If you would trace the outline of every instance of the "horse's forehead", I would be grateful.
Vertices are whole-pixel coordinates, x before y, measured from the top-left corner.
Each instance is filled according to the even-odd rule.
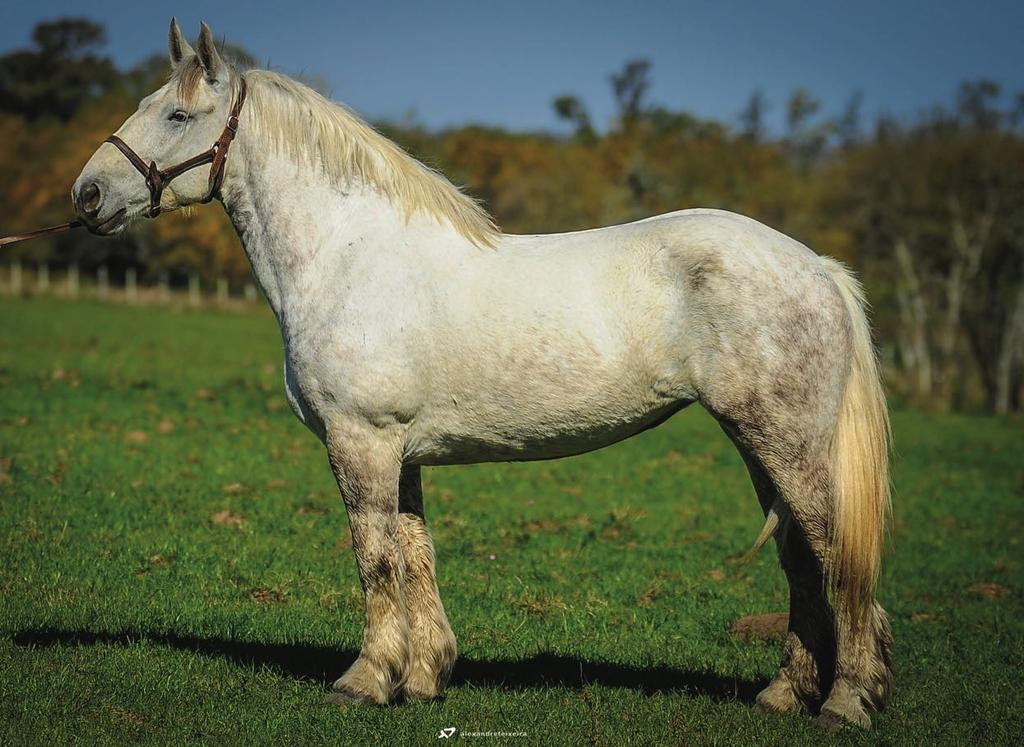
[[[139,102],[139,111],[143,111],[147,109],[155,103],[161,100],[166,94],[170,84],[166,84],[145,97]]]
[[[172,96],[178,105],[185,103],[180,99],[175,81],[172,80],[151,93],[141,100],[138,106],[138,112],[145,112],[154,106],[166,101],[168,96]],[[191,104],[190,108],[196,108],[197,104],[205,101],[205,92],[197,91]]]

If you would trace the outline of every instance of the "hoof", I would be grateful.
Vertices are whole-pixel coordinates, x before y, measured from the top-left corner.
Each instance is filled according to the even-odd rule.
[[[417,673],[412,673],[405,682],[403,692],[405,698],[411,701],[428,701],[437,699],[441,697],[443,692],[443,687],[438,685],[438,677],[425,675],[417,676]]]
[[[835,704],[829,701],[822,708],[816,722],[820,727],[828,731],[834,732],[844,728],[854,726],[867,730],[871,729],[871,720],[865,709],[858,704],[846,705]]]
[[[420,702],[426,702],[439,699],[441,698],[441,693],[434,690],[421,690],[407,686],[403,692],[404,698],[409,701]]]
[[[792,687],[788,681],[778,677],[756,696],[755,708],[762,713],[781,714],[797,713],[803,709],[802,704],[795,694]]]
[[[428,702],[442,699],[443,695],[437,692],[433,693],[418,691],[406,688],[403,693],[403,696],[406,701],[413,702]]]
[[[360,656],[343,675],[334,682],[329,700],[333,703],[341,705],[355,703],[373,705],[388,705],[400,689],[401,683],[379,668],[372,666]]]
[[[328,703],[338,706],[358,704],[361,705],[385,705],[372,697],[366,694],[358,692],[345,686],[336,684],[327,698]]]

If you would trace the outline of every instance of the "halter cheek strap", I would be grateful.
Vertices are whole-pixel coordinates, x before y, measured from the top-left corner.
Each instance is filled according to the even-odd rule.
[[[187,160],[163,170],[159,169],[153,160],[147,165],[141,157],[117,135],[111,135],[105,142],[112,144],[121,152],[144,178],[150,197],[149,217],[157,217],[161,211],[160,203],[163,191],[172,180],[197,167],[210,163],[209,192],[201,202],[206,203],[218,196],[223,182],[225,165],[229,147],[237,132],[239,124],[239,117],[246,98],[246,81],[242,76],[237,99],[232,106],[225,127],[220,136],[208,150]]]

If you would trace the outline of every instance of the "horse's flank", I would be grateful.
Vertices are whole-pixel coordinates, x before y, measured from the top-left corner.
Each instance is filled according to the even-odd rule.
[[[446,177],[413,158],[344,106],[330,101],[312,89],[282,74],[265,70],[250,70],[244,73],[248,85],[247,126],[253,126],[262,144],[282,150],[313,167],[322,168],[328,179],[341,185],[356,177],[372,184],[404,211],[407,217],[419,210],[449,222],[464,238],[481,247],[495,246],[499,231],[489,214],[478,202],[455,187]],[[204,73],[197,57],[176,68],[173,82],[185,109],[189,107]],[[238,73],[232,76],[233,94],[237,94]]]

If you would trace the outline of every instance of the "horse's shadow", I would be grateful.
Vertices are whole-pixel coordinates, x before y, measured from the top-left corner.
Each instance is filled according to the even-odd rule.
[[[518,660],[459,658],[450,684],[518,690],[548,687],[560,687],[578,690],[590,684],[632,689],[648,695],[661,692],[684,692],[694,696],[704,695],[718,700],[737,700],[753,704],[755,695],[766,683],[724,676],[711,672],[697,672],[662,666],[642,668],[620,663],[589,660],[570,655],[543,652]],[[11,637],[17,646],[44,647],[56,645],[127,645],[144,641],[206,656],[223,658],[244,666],[265,666],[285,676],[328,686],[357,657],[358,651],[299,644],[272,644],[158,633],[112,633],[44,628],[19,630]]]

